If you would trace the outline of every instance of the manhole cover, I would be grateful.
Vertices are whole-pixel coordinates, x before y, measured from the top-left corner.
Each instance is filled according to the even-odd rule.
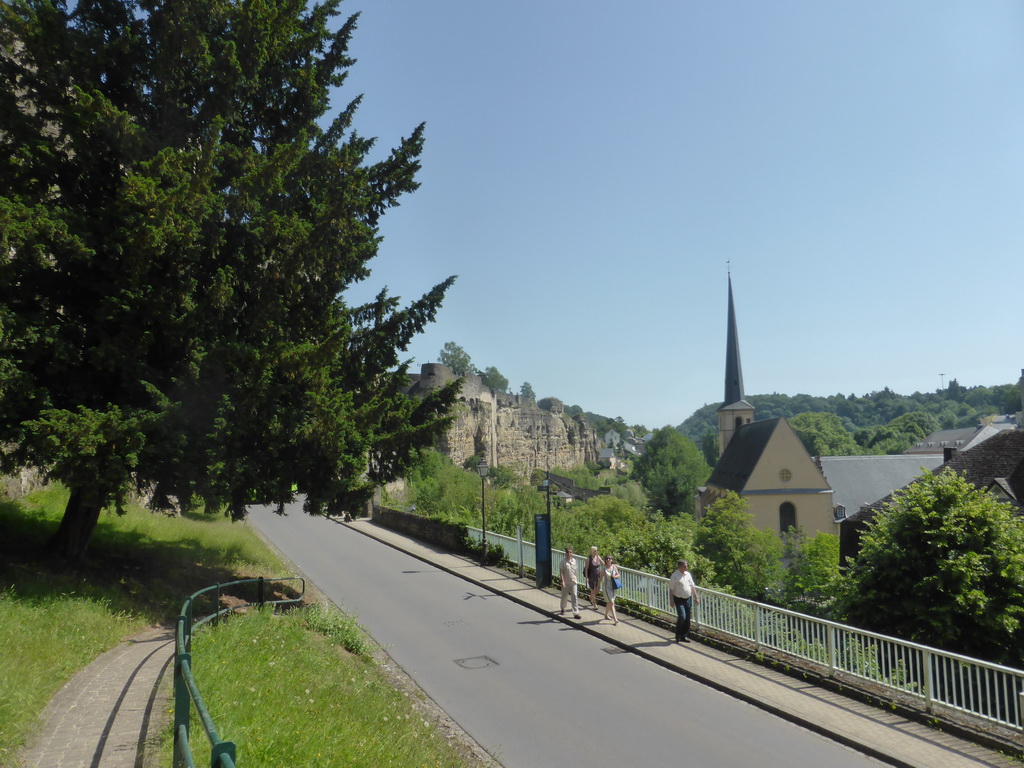
[[[466,669],[480,669],[493,666],[497,666],[499,663],[487,656],[479,656],[462,659],[453,660],[458,665]]]
[[[612,654],[618,654],[627,653],[626,649],[618,647],[607,647],[603,649],[605,653]]]
[[[449,621],[444,622],[444,625],[450,627],[465,626],[464,622],[460,620],[455,620]]]

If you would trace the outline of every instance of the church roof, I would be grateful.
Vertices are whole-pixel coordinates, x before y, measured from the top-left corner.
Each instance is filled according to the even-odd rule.
[[[707,484],[738,492],[742,491],[759,461],[781,418],[774,418],[743,425],[739,427],[729,442]]]

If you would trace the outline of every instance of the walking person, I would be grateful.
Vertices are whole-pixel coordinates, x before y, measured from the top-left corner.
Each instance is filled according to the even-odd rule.
[[[603,563],[596,546],[591,546],[589,555],[585,565],[584,572],[588,587],[590,591],[590,599],[591,607],[596,610],[598,606],[596,601],[598,589],[600,588]]]
[[[620,573],[612,557],[608,556],[602,569],[603,583],[603,589],[606,600],[606,604],[604,618],[612,620],[614,625],[618,624],[615,601],[617,590],[621,584],[620,577]]]
[[[565,552],[565,557],[560,569],[561,589],[560,615],[564,615],[567,601],[571,606],[575,620],[581,618],[578,601],[578,577],[574,553],[572,547],[566,547]]]
[[[690,642],[688,637],[690,630],[693,606],[700,603],[696,586],[688,567],[688,561],[680,559],[676,570],[669,579],[669,592],[677,613],[677,623],[675,631],[675,642]]]

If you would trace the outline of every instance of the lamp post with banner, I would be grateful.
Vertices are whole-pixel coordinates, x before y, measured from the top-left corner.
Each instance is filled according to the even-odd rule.
[[[535,537],[536,587],[541,588],[550,586],[552,582],[551,535],[551,491],[550,472],[547,472],[543,482],[537,489],[546,494],[546,513],[535,514]]]

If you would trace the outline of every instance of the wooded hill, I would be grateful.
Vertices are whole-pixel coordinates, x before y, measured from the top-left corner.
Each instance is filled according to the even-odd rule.
[[[922,412],[935,417],[939,430],[974,426],[986,416],[1015,413],[1021,410],[1021,396],[1016,384],[990,386],[962,387],[954,378],[945,389],[927,393],[916,392],[912,395],[901,395],[888,388],[861,396],[839,394],[823,397],[800,394],[792,396],[777,393],[746,396],[746,400],[755,407],[757,420],[782,416],[789,419],[798,414],[809,412],[834,414],[840,418],[846,430],[852,434],[865,429],[882,426],[907,413]],[[706,432],[718,430],[715,413],[722,403],[714,403],[701,407],[677,427],[679,431],[699,444]]]

